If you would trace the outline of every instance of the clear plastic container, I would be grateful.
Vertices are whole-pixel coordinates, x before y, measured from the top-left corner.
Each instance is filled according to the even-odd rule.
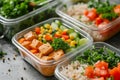
[[[77,54],[73,56],[73,55],[66,58],[66,60],[65,60],[59,64],[57,66],[55,70],[55,75],[58,80],[72,80],[67,78],[67,77],[60,73],[62,66],[66,66],[72,62],[73,61],[74,61],[77,56],[82,54],[85,50],[82,51],[78,53],[80,54]],[[87,49],[93,48],[92,47],[92,46],[96,46],[94,47],[97,48],[97,49],[105,47],[117,53],[117,56],[120,56],[120,50],[119,50],[116,48],[106,43],[102,42],[95,42],[94,44]]]
[[[66,3],[65,3],[61,5],[56,8],[56,13],[61,17],[66,19],[70,21],[76,25],[84,30],[88,33],[93,37],[94,41],[104,41],[110,38],[120,31],[120,17],[119,17],[115,20],[111,22],[104,26],[104,29],[103,27],[101,28],[96,28],[98,27],[94,28],[96,27],[91,27],[84,23],[83,23],[76,19],[72,17],[65,13],[65,9],[66,11],[65,6],[66,4],[66,7],[69,7],[75,4],[73,3],[69,0],[67,0]],[[112,0],[111,1],[112,3]]]
[[[70,56],[71,55],[75,54],[80,51],[84,49],[85,49],[91,45],[92,45],[92,39],[89,34],[88,34],[84,31],[80,29],[77,29],[75,25],[72,24],[68,21],[64,19],[60,18],[52,18],[50,19],[49,19],[45,21],[39,23],[20,32],[15,35],[12,39],[13,44],[18,48],[22,57],[27,61],[34,67],[42,74],[45,76],[52,76],[54,73],[54,71],[58,63],[66,59],[66,57]],[[43,60],[41,60],[33,54],[27,49],[21,45],[18,41],[22,36],[23,38],[23,35],[32,30],[37,26],[38,26],[42,25],[46,23],[50,23],[56,20],[57,20],[58,20],[62,22],[64,26],[68,27],[69,28],[73,28],[78,32],[85,38],[87,39],[87,43],[85,43],[85,45],[79,47],[74,50],[71,51],[64,55],[63,57],[56,61],[52,60],[47,61]]]
[[[57,16],[55,12],[55,8],[59,2],[60,1],[52,0],[48,0],[48,3],[43,5],[43,6],[26,14],[22,16],[15,18],[11,19],[7,19],[4,17],[0,16],[0,30],[1,28],[0,33],[1,39],[4,35],[7,39],[11,40],[11,39],[13,35],[21,30],[22,30],[39,22],[50,18],[52,17],[56,17]]]

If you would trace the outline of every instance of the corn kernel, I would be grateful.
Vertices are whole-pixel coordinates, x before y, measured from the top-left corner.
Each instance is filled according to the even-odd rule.
[[[62,30],[66,32],[69,30],[67,29]]]
[[[62,30],[60,29],[58,29],[59,33],[62,33]]]
[[[69,45],[74,47],[76,43],[75,41],[71,41],[70,43],[71,44]]]
[[[51,33],[52,33],[52,29],[49,29],[48,32]]]
[[[70,39],[73,40],[74,38],[74,36],[70,35]]]
[[[71,42],[71,39],[69,39],[67,40],[65,41],[69,43]]]
[[[45,28],[50,29],[50,24],[45,24],[45,26],[44,24]]]
[[[60,38],[64,41],[66,40],[64,38]]]
[[[44,29],[43,25],[42,27],[41,25],[40,29]]]
[[[59,30],[58,26],[56,29],[57,30]]]

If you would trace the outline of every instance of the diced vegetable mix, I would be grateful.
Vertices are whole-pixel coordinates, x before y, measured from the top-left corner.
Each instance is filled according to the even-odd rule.
[[[28,13],[29,12],[34,10],[42,6],[43,5],[38,5],[41,3],[47,0],[4,0],[6,1],[2,0],[0,2],[0,15],[6,18],[16,18],[23,15]]]
[[[63,25],[61,21],[57,20],[55,20],[55,21],[51,23],[52,24],[47,23],[41,26],[37,26],[33,31],[30,31],[23,36],[23,37],[18,40],[20,44],[27,48],[29,50],[34,54],[41,59],[46,60],[57,60],[61,58],[65,53],[70,51],[78,47],[78,46],[82,46],[82,45],[86,44],[87,40],[87,38],[83,38],[79,33],[75,32],[75,30],[74,29],[66,28],[67,27]]]
[[[83,52],[83,55],[77,56],[75,60],[75,61],[74,61],[70,64],[69,65],[64,67],[63,65],[62,68],[61,73],[65,75],[67,76],[65,77],[67,77],[74,80],[74,79],[77,80],[81,79],[82,80],[120,80],[120,56],[119,56],[113,51],[105,47],[101,48],[98,48],[94,47],[94,48],[86,50],[87,51]],[[80,73],[82,69],[83,73],[84,74],[80,74],[79,73],[80,77],[78,76],[77,71],[78,73],[80,69]],[[70,71],[74,73],[74,75],[71,73],[71,76],[69,73],[68,71],[67,73],[67,70],[71,70],[73,71]],[[80,62],[76,64],[76,61],[79,61]],[[84,67],[82,65],[88,65]],[[74,67],[77,66],[77,69]],[[75,73],[73,72],[77,72]],[[87,75],[87,79],[86,77]],[[72,68],[73,67],[75,68]]]

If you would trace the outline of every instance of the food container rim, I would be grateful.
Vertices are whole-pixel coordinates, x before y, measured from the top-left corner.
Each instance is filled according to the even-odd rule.
[[[24,20],[33,16],[46,10],[49,8],[54,6],[60,2],[56,0],[48,0],[51,1],[47,3],[49,4],[44,5],[41,7],[26,14],[22,16],[12,19],[8,19],[0,15],[0,23],[6,24],[10,24],[19,22]]]
[[[61,74],[59,71],[59,69],[66,61],[70,60],[71,63],[71,58],[74,58],[74,56],[70,56],[66,58],[67,59],[57,65],[56,70],[55,68],[55,73],[54,74],[57,79],[62,80],[71,80]],[[107,47],[108,47],[113,50],[119,53],[116,53],[120,55],[120,50],[113,46],[107,43],[103,42],[94,42],[93,45],[89,46],[90,49],[92,46],[101,44]],[[83,52],[85,50],[84,48]],[[78,55],[78,54],[77,53],[77,55]]]
[[[37,63],[40,63],[46,65],[50,65],[55,64],[59,62],[60,62],[66,58],[67,55],[68,57],[70,53],[71,56],[74,50],[69,52],[59,60],[57,61],[52,60],[50,61],[45,61],[41,60],[34,55],[28,50],[22,46],[21,45],[17,40],[16,37],[17,39],[18,35],[23,34],[21,35],[26,34],[23,32],[27,31],[28,33],[28,29],[31,29],[39,25],[41,25],[50,21],[57,20],[63,21],[62,22],[72,26],[76,26],[75,25],[66,20],[62,18],[50,18],[50,19],[43,21],[28,28],[19,32],[13,36],[12,41],[12,42],[18,49],[25,50],[23,51],[27,53],[25,54],[29,54],[39,62]],[[82,35],[88,39],[87,43],[84,45],[77,48],[76,47],[76,52],[73,53],[75,54],[84,49],[85,49],[91,45],[92,45],[93,41],[92,37],[87,33],[84,31],[80,29],[75,28],[75,30],[80,31],[81,35]],[[48,64],[49,62],[51,64]],[[20,35],[19,37],[21,37]],[[46,62],[47,64],[45,64]]]
[[[88,27],[88,25],[86,25],[86,24],[79,21],[73,18],[62,11],[61,8],[63,8],[64,4],[62,2],[62,4],[57,6],[56,11],[56,12],[59,16],[68,20],[77,25],[81,28],[85,29],[89,29],[95,31],[106,30],[112,28],[112,25],[115,25],[119,23],[120,23],[120,17],[119,17],[113,21],[109,23],[103,28],[99,28],[95,27],[97,28],[92,27]],[[65,2],[65,4],[66,4],[66,3]],[[113,27],[114,27],[115,26],[113,26]]]

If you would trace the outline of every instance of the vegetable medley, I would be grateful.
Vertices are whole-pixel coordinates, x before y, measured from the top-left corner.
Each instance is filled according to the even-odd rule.
[[[69,15],[78,20],[86,24],[96,27],[101,28],[105,26],[107,24],[114,20],[120,16],[120,4],[110,4],[109,0],[107,0],[104,2],[103,2],[100,0],[91,0],[87,3],[84,3],[76,4],[65,9],[66,10],[65,12]]]
[[[18,40],[19,43],[30,51],[35,55],[41,59],[44,60],[57,60],[61,58],[64,54],[78,47],[79,46],[83,45],[87,42],[87,38],[83,38],[79,33],[75,32],[75,30],[70,28],[65,28],[67,27],[63,25],[61,21],[57,20],[55,20],[55,21],[50,24],[51,23],[47,23],[41,26],[37,26],[33,31],[30,31],[23,36],[23,37]]]
[[[45,2],[43,1],[48,1],[46,0],[1,0],[0,3],[0,15],[6,18],[16,18],[28,13],[31,11],[32,11],[42,6],[43,5],[45,4],[40,5],[40,3]]]
[[[69,65],[64,67],[63,65],[62,68],[61,73],[65,75],[67,75],[65,76],[73,80],[120,80],[120,55],[119,57],[116,53],[109,49],[105,47],[103,48],[99,48],[99,49],[94,47],[93,49],[89,49],[84,52],[83,55],[77,56],[75,60],[76,61],[74,61],[70,64]],[[68,70],[74,70],[70,72],[73,72],[74,74],[71,73],[71,76]],[[81,72],[82,73],[78,75],[80,76],[78,76],[77,72]]]

